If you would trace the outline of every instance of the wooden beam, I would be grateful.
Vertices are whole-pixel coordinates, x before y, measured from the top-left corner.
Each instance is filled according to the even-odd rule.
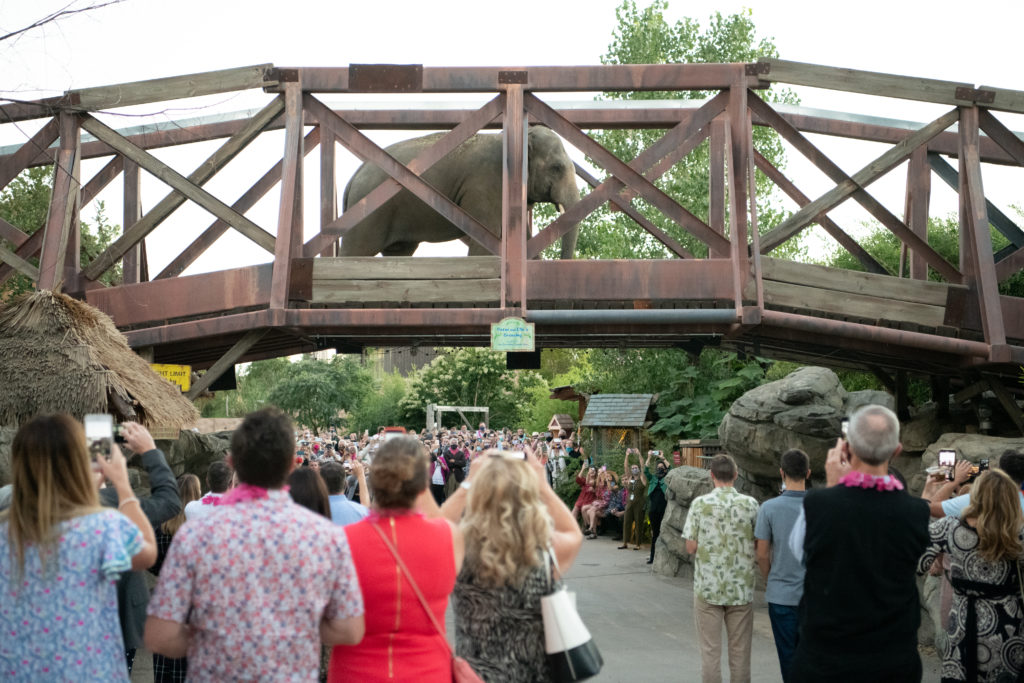
[[[287,82],[283,97],[285,108],[285,146],[283,156],[281,194],[279,207],[277,237],[275,249],[270,304],[270,309],[285,309],[288,302],[288,288],[291,275],[292,259],[301,254],[303,230],[303,128],[303,95],[301,82]]]
[[[409,170],[419,176],[453,151],[502,113],[504,106],[504,94],[499,94],[478,110],[471,112],[467,117],[428,148],[424,149],[406,165]],[[333,236],[342,236],[353,226],[377,209],[403,189],[395,179],[389,177],[356,203],[346,208],[342,216],[333,219],[321,229],[321,234]],[[320,251],[329,239],[318,234],[305,245],[304,252],[307,257]]]
[[[873,257],[828,216],[822,216],[819,221],[819,225],[862,264],[868,272],[886,275],[891,273]],[[803,194],[785,175],[760,153],[754,150],[754,160],[757,167],[785,193],[800,206],[804,206],[810,202],[810,198]],[[762,248],[760,253],[768,253]]]
[[[658,188],[642,174],[645,167],[638,169],[620,160],[573,125],[558,112],[528,92],[524,99],[528,113],[547,125],[560,135],[586,154],[596,163],[615,176],[628,188],[635,191],[653,206],[676,222],[685,230],[709,246],[718,249],[728,249],[728,241]],[[654,159],[651,165],[662,159]],[[531,248],[530,259],[534,256]],[[566,219],[564,214],[560,220]]]
[[[25,233],[17,227],[0,217],[0,238],[12,243],[15,249],[21,246],[25,241],[29,239],[29,235]]]
[[[210,386],[226,371],[230,368],[253,346],[267,334],[268,328],[250,330],[238,341],[195,382],[186,393],[186,398],[193,401]]]
[[[1014,424],[1020,434],[1024,436],[1024,414],[1018,404],[999,378],[995,377],[988,377],[988,386],[992,390],[1003,409]]]
[[[976,290],[985,341],[991,346],[1006,345],[1006,338],[993,255],[989,225],[985,204],[978,150],[979,128],[977,107],[962,107],[960,111],[961,161],[963,168],[960,196],[967,222],[960,227],[968,233],[966,237],[970,246],[969,257],[972,261],[973,285]]]
[[[130,160],[124,162],[124,179],[122,232],[139,222],[143,214],[142,209],[139,165]],[[132,284],[141,282],[141,246],[145,240],[140,240],[137,244],[131,247],[124,255],[122,263],[123,284]],[[123,159],[119,154],[116,158]]]
[[[747,185],[749,157],[751,143],[751,132],[747,127],[747,91],[738,80],[729,90],[727,145],[726,157],[729,192],[729,228],[730,261],[733,268],[734,299],[737,315],[742,317],[744,292],[747,282],[750,278],[749,233],[747,200],[751,189]],[[759,294],[763,295],[761,283],[757,283]]]
[[[1004,213],[990,201],[986,199],[985,206],[991,225],[1016,247],[1024,247],[1024,232]],[[931,168],[949,187],[958,192],[960,188],[958,171],[938,154],[928,152],[928,161]]]
[[[768,250],[791,237],[829,211],[899,164],[915,150],[954,122],[958,115],[957,110],[951,110],[894,146],[852,176],[841,181],[831,190],[799,210],[762,238],[762,250]],[[882,216],[884,225],[915,249],[924,255],[930,266],[951,282],[960,282],[961,274],[886,209]],[[862,199],[871,199],[865,194]]]
[[[468,256],[464,257],[326,257],[311,259],[312,276],[313,280],[413,280],[490,279],[500,277],[500,258],[492,256]]]
[[[527,307],[525,278],[526,247],[528,236],[528,212],[526,199],[527,179],[527,118],[524,114],[524,92],[521,85],[509,84],[505,89],[505,103],[503,133],[501,238],[502,270],[502,288],[500,302],[502,309],[515,304],[525,313]]]
[[[1001,148],[1008,153],[1018,166],[1024,166],[1024,141],[997,119],[987,109],[979,109],[979,123],[981,130]]]
[[[728,122],[724,117],[719,116],[711,123],[709,149],[709,167],[710,171],[709,190],[709,226],[725,238],[726,195],[726,137]],[[730,253],[726,250],[717,249],[709,250],[709,258],[728,258]]]
[[[6,187],[21,171],[25,169],[41,150],[45,150],[58,138],[59,132],[58,116],[48,122],[12,155],[0,161],[0,188]]]
[[[999,283],[1005,282],[1011,276],[1024,269],[1024,247],[1021,247],[996,263],[996,278]]]
[[[851,92],[957,106],[971,103],[975,97],[990,93],[994,101],[985,106],[1024,113],[1024,100],[1014,91],[1004,91],[1000,103],[994,102],[996,93],[994,89],[975,89],[973,84],[915,77],[803,63],[777,59],[765,59],[758,62],[767,66],[768,71],[759,75],[762,80],[815,87],[836,91]]]
[[[306,94],[305,103],[307,110],[314,114],[322,127],[332,133],[349,149],[364,161],[372,163],[397,181],[418,198],[468,236],[494,255],[501,249],[499,239],[484,226],[439,191],[382,150],[367,137],[312,96]]]
[[[670,160],[672,165],[688,154],[709,135],[708,124],[725,109],[728,99],[727,93],[723,92],[709,100],[692,117],[687,117],[629,163],[630,167],[642,173],[649,179],[656,179]],[[536,235],[528,240],[528,259],[534,259],[545,249],[578,224],[580,220],[606,201],[623,191],[626,183],[612,175]]]
[[[904,222],[912,232],[926,242],[928,237],[928,215],[930,199],[930,174],[927,149],[922,147],[912,153],[908,166]],[[910,280],[928,280],[928,267],[924,256],[915,250],[909,249],[909,270]]]
[[[336,143],[333,137],[329,135],[320,146],[320,172],[319,176],[320,194],[319,233],[323,233],[325,227],[338,217],[338,204],[336,170]],[[333,240],[319,252],[321,256],[328,257],[337,256],[338,244],[337,240]]]
[[[64,266],[72,223],[77,203],[79,180],[74,174],[78,150],[79,128],[77,117],[73,114],[62,113],[59,117],[60,124],[60,148],[55,166],[53,189],[44,230],[37,286],[39,289],[60,290],[65,278]]]
[[[225,220],[217,219],[157,275],[155,279],[162,279],[179,275],[221,237],[231,227]],[[231,206],[232,211],[243,214],[250,209],[280,181],[283,161],[278,161]],[[315,127],[304,137],[303,152],[308,155],[320,142],[320,127]]]
[[[67,96],[75,98],[77,110],[92,111],[130,106],[154,102],[159,102],[255,88],[272,87],[278,83],[270,74],[273,68],[272,63],[251,66],[97,87],[67,91]]]
[[[6,274],[0,271],[0,282],[5,281],[14,270],[24,275],[34,282],[39,281],[39,269],[31,263],[4,247],[0,246],[0,260],[10,269]],[[42,234],[42,229],[38,232]]]
[[[120,136],[114,131],[94,118],[86,115],[82,127],[167,184],[217,217],[222,219],[267,250],[273,251],[274,238],[249,219],[233,211],[221,201],[202,188],[198,187],[172,168]],[[150,226],[143,221],[131,228],[82,272],[88,279],[95,280],[121,258],[126,251],[151,230]]]
[[[370,303],[423,304],[453,303],[472,304],[496,304],[500,300],[501,280],[497,278],[487,279],[403,279],[399,280],[343,279],[332,280],[315,278],[312,282],[310,302],[316,304],[361,304]]]
[[[717,90],[729,87],[738,73],[745,74],[746,64],[658,64],[654,65],[612,65],[590,66],[533,66],[526,69],[524,89],[531,92],[552,91],[559,92],[628,91]],[[523,72],[523,68],[493,67],[423,67],[421,79],[413,91],[426,93],[441,92],[493,92],[501,88],[503,74],[509,71]],[[305,67],[297,70],[309,93],[375,92],[372,83],[352,86],[350,79],[353,69],[364,65],[352,65],[348,67]],[[756,75],[744,76],[746,87],[765,87]]]

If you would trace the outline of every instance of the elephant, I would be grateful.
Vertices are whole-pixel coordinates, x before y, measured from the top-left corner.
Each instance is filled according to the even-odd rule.
[[[343,235],[339,256],[412,256],[420,242],[443,242],[462,238],[469,246],[469,255],[485,255],[489,252],[407,190],[402,190]],[[466,211],[498,237],[501,232],[503,155],[502,136],[498,134],[476,134],[422,174],[423,179]],[[538,202],[554,203],[561,212],[575,205],[581,198],[576,184],[574,166],[557,135],[547,127],[531,126],[528,130],[528,156],[527,201],[530,206]],[[383,182],[388,176],[372,163],[364,163],[352,177],[344,191],[342,207],[346,210]],[[437,141],[442,134],[435,134],[399,142],[386,148],[387,153],[406,165],[423,150]],[[562,259],[573,258],[579,228],[574,228],[560,239]]]

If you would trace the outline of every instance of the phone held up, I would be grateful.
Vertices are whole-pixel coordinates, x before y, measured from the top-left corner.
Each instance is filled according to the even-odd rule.
[[[941,471],[943,471],[947,480],[952,480],[954,475],[954,469],[956,462],[956,455],[955,450],[945,449],[939,451],[938,456],[938,465]]]
[[[92,461],[96,462],[101,456],[108,461],[111,456],[112,445],[114,438],[114,426],[113,417],[108,414],[86,414],[83,419],[87,443]]]

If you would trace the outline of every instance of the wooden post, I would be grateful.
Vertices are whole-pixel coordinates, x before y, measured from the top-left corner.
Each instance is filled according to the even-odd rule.
[[[59,116],[60,145],[55,162],[53,189],[45,226],[40,258],[38,288],[59,290],[64,282],[65,274],[64,269],[71,228],[75,212],[79,187],[78,178],[74,176],[79,148],[79,122],[74,114],[63,112]]]
[[[303,97],[300,81],[285,83],[285,146],[282,170],[282,185],[271,290],[270,309],[283,309],[287,306],[292,259],[301,255],[303,231],[302,197]]]
[[[334,136],[329,133],[322,133],[320,148],[320,232],[322,233],[329,224],[336,220],[339,214],[336,185],[336,145]],[[338,255],[338,241],[336,237],[320,254],[322,256],[333,257]]]
[[[142,215],[139,165],[132,160],[125,158],[123,166],[124,184],[124,195],[122,228],[123,232],[140,220]],[[131,284],[141,282],[141,242],[130,249],[124,255],[122,263],[123,284]]]
[[[526,190],[527,166],[527,120],[524,112],[523,87],[519,84],[509,84],[505,86],[506,102],[503,131],[503,158],[502,265],[504,306],[517,304],[524,316],[527,303],[525,293],[527,221]]]
[[[193,383],[186,395],[188,399],[193,401],[229,368],[230,368],[254,345],[267,333],[267,328],[251,330],[240,339],[219,359],[208,369],[206,373]]]
[[[709,147],[710,180],[709,187],[709,226],[719,234],[725,236],[725,185],[726,177],[725,162],[727,131],[727,122],[723,116],[719,116],[711,123]],[[709,258],[729,258],[728,251],[709,247]]]
[[[930,169],[927,146],[916,148],[909,159],[904,220],[910,230],[927,242],[928,224],[928,213],[930,197]],[[923,255],[916,250],[908,250],[910,265],[910,279],[926,280],[928,275],[928,267]]]
[[[990,229],[981,177],[979,149],[979,123],[977,107],[961,107],[959,128],[960,142],[960,168],[961,263],[968,266],[964,274],[970,274],[968,282],[976,293],[985,341],[993,347],[1006,347],[1006,337],[992,247]],[[963,259],[965,250],[969,259]]]
[[[748,196],[747,180],[748,174],[748,151],[750,144],[750,132],[747,127],[747,92],[743,72],[739,71],[730,89],[727,111],[729,118],[729,144],[728,157],[730,247],[730,256],[732,260],[734,280],[734,296],[737,315],[742,316],[744,290],[747,280],[750,276],[748,242],[747,202]]]

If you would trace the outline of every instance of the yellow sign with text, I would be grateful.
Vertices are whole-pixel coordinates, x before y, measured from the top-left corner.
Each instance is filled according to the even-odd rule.
[[[182,392],[186,392],[190,389],[191,381],[191,366],[187,365],[163,364],[150,364],[150,367],[156,372],[172,383],[179,386]]]

